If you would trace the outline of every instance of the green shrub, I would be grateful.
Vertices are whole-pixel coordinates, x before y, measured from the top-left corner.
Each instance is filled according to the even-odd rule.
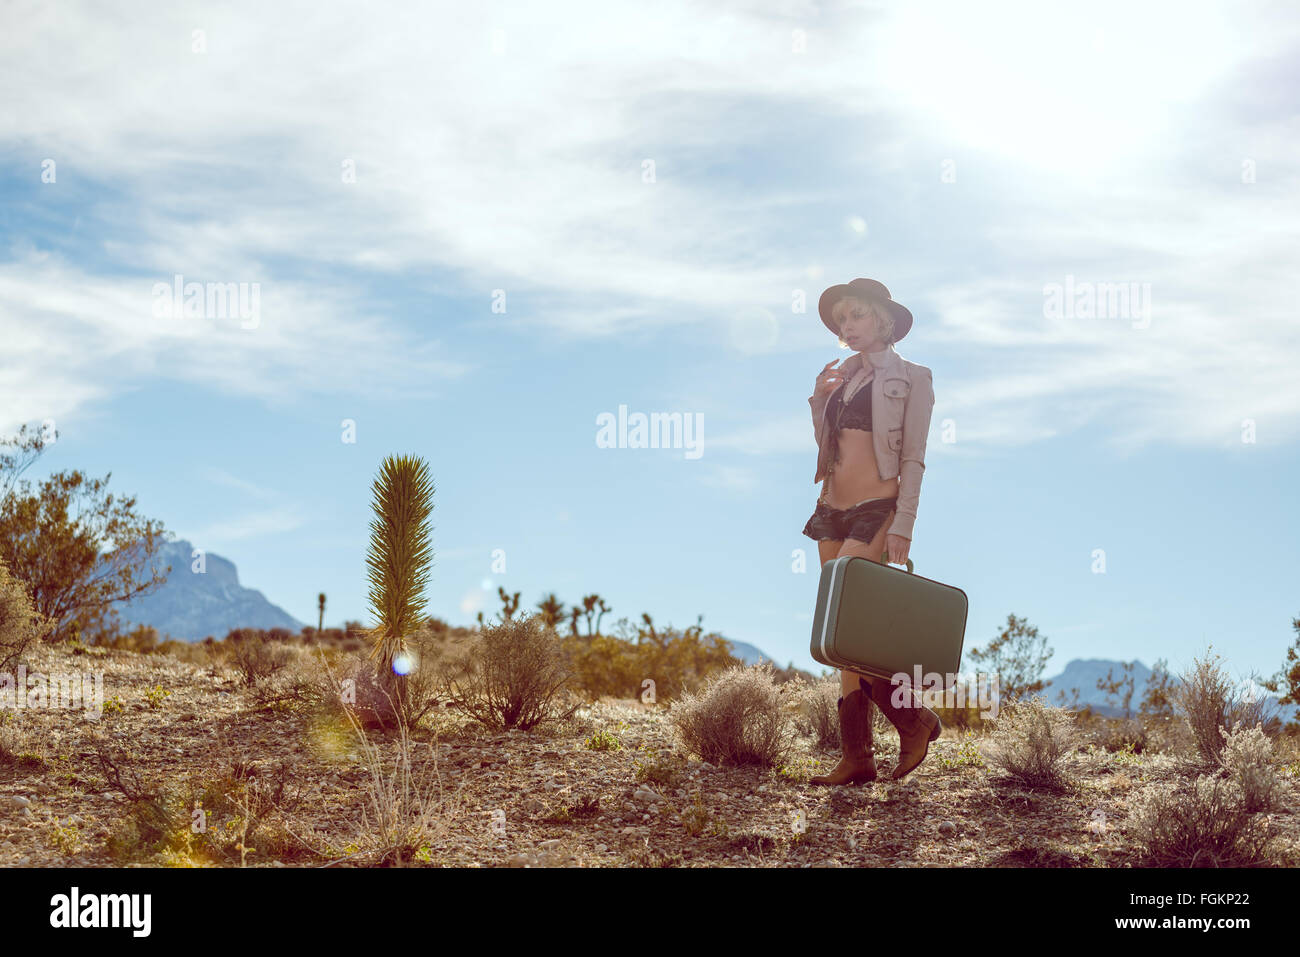
[[[53,623],[36,611],[24,583],[12,575],[4,562],[0,559],[0,671],[8,671],[13,663],[21,657],[32,643],[46,639],[53,631]]]
[[[609,730],[602,729],[595,732],[583,742],[584,749],[597,751],[620,751],[624,748],[619,738]]]

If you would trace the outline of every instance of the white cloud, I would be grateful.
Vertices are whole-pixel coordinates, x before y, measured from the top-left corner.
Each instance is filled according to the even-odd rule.
[[[1241,18],[1228,3],[1198,5],[1194,23],[1181,7],[1107,2],[1081,13],[1021,3],[994,19],[956,2],[929,6],[925,25],[912,6],[698,5],[677,0],[645,16],[597,2],[421,7],[379,1],[366,7],[371,28],[358,31],[354,10],[307,3],[174,4],[138,19],[108,17],[97,4],[10,4],[0,50],[9,102],[0,140],[37,175],[43,157],[59,162],[59,183],[40,188],[84,197],[75,235],[99,239],[82,261],[50,253],[49,210],[29,203],[30,234],[0,269],[0,331],[8,350],[0,378],[11,422],[68,415],[147,377],[172,376],[266,399],[331,386],[319,370],[342,368],[371,387],[399,391],[466,371],[435,344],[387,319],[370,286],[446,272],[484,312],[498,287],[540,321],[576,337],[683,323],[719,323],[724,342],[745,355],[777,351],[820,334],[814,315],[794,332],[758,308],[864,260],[905,269],[926,347],[961,349],[960,361],[935,362],[937,415],[956,419],[961,443],[1026,442],[1104,420],[1122,446],[1158,441],[1230,446],[1244,417],[1259,420],[1261,443],[1293,439],[1300,405],[1290,277],[1297,257],[1296,137],[1285,100],[1247,100],[1252,68],[1294,42],[1300,21],[1278,3]],[[262,282],[264,323],[257,331],[147,321],[149,284],[178,272],[205,281]],[[1096,281],[1150,281],[1156,310],[1150,330],[1041,320],[1041,286],[1070,274]],[[843,139],[823,144],[875,172],[860,192],[759,167],[794,136],[797,117],[842,117]],[[779,452],[809,450],[796,417],[712,442]],[[979,262],[930,258],[927,234],[963,233]],[[882,219],[886,195],[916,214],[911,225]],[[841,229],[849,215],[863,216],[869,238],[851,242]],[[958,183],[938,187],[937,164],[958,157]],[[1082,70],[1059,70],[1060,49],[1089,53]],[[1274,108],[1235,121],[1227,111],[1253,101]],[[1258,183],[1239,182],[1242,157],[1259,164]],[[739,488],[748,482],[738,470],[708,479]],[[206,53],[192,52],[192,30],[205,30]],[[355,161],[357,183],[342,182],[343,161]],[[806,31],[807,53],[791,52],[796,30]],[[642,182],[643,161],[654,161],[657,182]]]
[[[252,497],[263,500],[275,497],[271,491],[216,467],[209,467],[203,470],[204,477],[217,484],[239,490]]]
[[[290,532],[305,526],[306,518],[291,506],[286,506],[238,514],[196,530],[180,532],[178,537],[195,543],[195,547],[211,550],[233,542]]]
[[[423,393],[435,381],[462,374],[467,367],[442,357],[438,341],[418,338],[393,323],[374,316],[349,290],[273,281],[261,286],[260,325],[245,330],[238,319],[163,319],[152,316],[152,286],[166,276],[100,277],[49,253],[27,253],[14,262],[0,263],[0,338],[5,344],[5,363],[0,372],[0,385],[9,395],[4,408],[5,427],[48,417],[58,420],[150,377],[200,383],[231,393],[267,397],[325,391],[335,387],[334,380],[341,369],[352,383],[364,380],[370,393]]]

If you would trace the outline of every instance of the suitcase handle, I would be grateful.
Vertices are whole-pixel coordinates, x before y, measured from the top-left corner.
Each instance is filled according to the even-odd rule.
[[[906,561],[906,569],[909,574],[914,573],[914,565],[910,557]],[[884,564],[889,564],[889,558],[888,551],[886,550],[882,552],[881,563]]]

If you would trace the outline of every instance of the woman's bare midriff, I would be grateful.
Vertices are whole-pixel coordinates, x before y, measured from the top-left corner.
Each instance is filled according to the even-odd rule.
[[[899,491],[899,478],[880,480],[871,433],[856,429],[840,429],[837,439],[839,458],[834,464],[827,485],[825,500],[833,508],[848,508],[864,500],[876,498],[897,498]]]

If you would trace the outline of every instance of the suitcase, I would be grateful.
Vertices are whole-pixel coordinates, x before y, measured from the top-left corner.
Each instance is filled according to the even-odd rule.
[[[889,677],[903,671],[917,690],[951,688],[959,671],[968,606],[967,596],[961,589],[913,574],[913,562],[909,558],[906,571],[857,556],[844,556],[826,562],[822,567],[810,648],[812,657],[822,664],[871,677]]]

